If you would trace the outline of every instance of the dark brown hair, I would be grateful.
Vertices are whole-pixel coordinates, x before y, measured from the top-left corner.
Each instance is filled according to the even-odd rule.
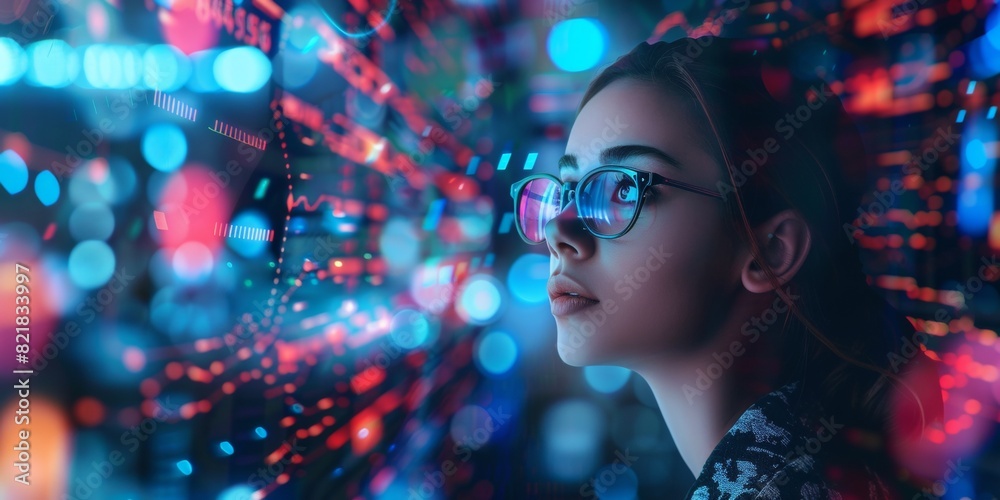
[[[602,89],[624,78],[654,85],[677,95],[687,108],[685,116],[670,119],[687,119],[704,140],[703,147],[724,167],[728,180],[716,187],[724,193],[728,219],[733,231],[750,250],[778,291],[780,282],[762,258],[752,228],[783,210],[796,209],[810,228],[812,245],[804,265],[789,284],[800,298],[791,301],[782,291],[776,292],[789,304],[780,331],[781,381],[802,380],[805,391],[820,395],[826,407],[857,427],[881,434],[895,424],[890,415],[889,394],[893,388],[915,399],[916,395],[890,367],[889,353],[900,352],[902,339],[914,336],[913,325],[868,284],[857,248],[843,228],[855,220],[871,163],[857,128],[838,97],[822,79],[804,80],[793,77],[781,53],[758,53],[740,49],[738,41],[707,36],[698,39],[685,38],[672,42],[642,43],[610,65],[592,81],[581,102],[580,109]],[[747,150],[760,152],[767,144],[779,146],[760,163]],[[918,398],[912,408],[924,409]]]

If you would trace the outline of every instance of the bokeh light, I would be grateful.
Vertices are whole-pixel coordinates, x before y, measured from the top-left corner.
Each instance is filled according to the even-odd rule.
[[[628,381],[632,371],[625,368],[613,366],[588,366],[583,368],[584,377],[589,386],[595,390],[602,393],[613,393],[624,387]]]
[[[220,31],[214,23],[202,22],[197,13],[198,4],[199,0],[162,0],[168,7],[158,9],[158,18],[164,41],[177,48],[182,52],[189,55],[195,52],[207,49],[218,44]]]
[[[28,169],[23,159],[14,150],[7,150],[0,154],[0,184],[9,194],[16,194],[23,190],[27,185],[28,179]]]
[[[156,172],[167,177],[161,188],[151,189],[158,192],[158,198],[152,201],[157,205],[166,229],[159,229],[154,211],[149,212],[149,229],[155,241],[165,248],[176,248],[185,242],[198,241],[212,251],[213,255],[226,244],[218,231],[219,222],[227,219],[230,208],[228,190],[219,187],[218,179],[212,175],[217,172],[206,165],[192,162],[168,176],[162,172]],[[154,176],[150,176],[150,185],[154,183]]]
[[[80,63],[78,53],[64,41],[57,39],[51,39],[33,43],[27,47],[27,52],[30,62],[26,76],[28,83],[38,86],[57,88],[65,87],[75,81],[80,71]]]
[[[214,258],[211,251],[207,247],[201,243],[196,241],[189,241],[179,246],[175,251],[172,258],[172,264],[174,272],[178,278],[191,283],[201,283],[210,276],[214,265]]]
[[[70,233],[76,240],[81,241],[90,239],[97,240],[107,240],[114,231],[115,223],[115,218],[108,205],[98,202],[89,202],[80,205],[74,209],[69,218],[69,227]]]
[[[92,291],[85,295],[91,299],[89,308],[91,312],[100,314],[100,318],[91,323],[82,322],[80,335],[70,341],[77,347],[66,353],[74,358],[74,363],[103,385],[118,389],[134,387],[131,374],[142,374],[149,365],[149,350],[152,346],[153,332],[144,326],[137,325],[127,321],[115,321],[107,316],[109,312],[137,306],[128,298],[134,284],[123,279],[113,278],[110,283],[96,292]],[[127,267],[123,266],[122,276],[132,276]],[[154,360],[152,367],[157,366]]]
[[[61,314],[65,315],[75,311],[81,297],[85,292],[77,288],[72,282],[68,274],[68,261],[65,255],[54,251],[42,253],[42,263],[45,267],[50,277],[46,285],[46,300],[53,308],[58,309]],[[0,231],[8,232],[7,228],[0,227]],[[1,243],[0,245],[0,255],[3,254]]]
[[[28,59],[23,49],[13,40],[9,38],[0,38],[0,85],[10,85],[18,81],[26,71],[28,66]]]
[[[990,219],[993,213],[995,192],[994,183],[996,160],[995,156],[987,154],[985,145],[995,143],[998,136],[997,128],[993,120],[983,120],[973,117],[966,124],[961,139],[962,146],[961,163],[961,173],[957,203],[957,217],[958,225],[962,232],[969,235],[983,235],[988,231]]]
[[[191,76],[192,70],[191,61],[180,51],[171,45],[159,44],[147,48],[143,55],[143,81],[148,88],[157,89],[166,92],[172,92],[184,86]]]
[[[250,486],[244,485],[235,485],[221,492],[217,500],[246,500],[252,498],[254,491]]]
[[[0,256],[11,260],[25,256],[36,255],[41,252],[41,238],[37,230],[30,225],[19,221],[15,221],[4,224],[0,224],[0,233],[7,236],[0,239]]]
[[[578,18],[562,21],[555,25],[549,34],[547,43],[548,53],[554,64],[563,71],[574,72],[584,71],[592,68],[603,58],[607,43],[607,34],[602,24],[595,19],[583,18]]]
[[[211,286],[188,286],[188,283],[179,282],[161,288],[152,298],[149,306],[152,327],[169,335],[176,340],[207,337],[216,334],[219,328],[227,328],[227,323],[230,319],[226,312],[230,304],[227,296]],[[199,268],[196,262],[192,270],[197,272]]]
[[[492,276],[484,275],[476,275],[469,278],[460,291],[456,306],[456,312],[465,320],[473,324],[485,324],[495,319],[501,310],[502,302],[500,291],[501,284]]]
[[[231,238],[227,238],[226,243],[228,247],[241,256],[248,258],[252,258],[260,256],[267,248],[269,242],[259,239]],[[231,224],[235,226],[256,228],[265,231],[271,230],[270,224],[265,215],[256,210],[247,210],[238,214],[232,219]]]
[[[512,337],[504,332],[494,331],[485,334],[479,340],[475,351],[477,364],[483,371],[490,375],[502,375],[508,372],[516,362],[518,355],[518,348]]]
[[[274,78],[282,87],[293,89],[302,87],[309,83],[315,76],[320,66],[314,45],[305,51],[290,44],[280,51],[274,62]],[[318,35],[313,34],[314,39],[318,38]]]
[[[150,165],[158,170],[166,172],[174,171],[182,165],[187,155],[187,141],[182,130],[176,126],[171,124],[158,123],[151,126],[147,129],[142,139],[142,150],[143,156]]]
[[[134,47],[128,47],[100,44],[94,44],[85,48],[83,52],[83,70],[87,81],[91,86],[101,89],[120,89],[133,87],[139,83],[143,74],[143,59],[141,53]]]
[[[420,256],[419,238],[415,226],[409,221],[402,218],[391,218],[386,224],[379,238],[379,247],[391,271],[400,272],[407,272],[413,268]]]
[[[10,0],[0,4],[0,24],[9,24],[17,20],[23,16],[32,0]]]
[[[115,269],[116,261],[114,253],[108,245],[101,241],[89,240],[78,243],[70,254],[68,264],[69,274],[73,283],[82,289],[92,289],[104,285],[112,276]]]
[[[478,405],[466,405],[456,411],[451,419],[450,434],[453,440],[461,446],[466,446],[471,449],[477,450],[489,442],[496,429],[496,425],[488,410]]]
[[[455,286],[441,275],[441,267],[430,262],[416,266],[415,270],[408,272],[409,288],[410,295],[421,308],[433,314],[439,314],[448,308],[456,296]]]
[[[69,199],[76,204],[91,202],[98,202],[116,205],[127,201],[134,195],[137,181],[135,170],[128,160],[120,156],[113,155],[108,158],[97,158],[78,165],[74,170],[70,178],[68,188]]]
[[[106,6],[100,3],[94,3],[87,4],[86,11],[86,23],[88,30],[92,37],[98,40],[103,40],[107,38],[111,27],[111,20]]]
[[[260,89],[270,79],[272,70],[270,61],[259,49],[252,47],[236,47],[225,51],[218,55],[213,64],[213,72],[215,79],[222,89],[232,92],[245,93],[253,92]]]
[[[426,316],[417,311],[409,309],[402,309],[393,316],[390,327],[391,335],[392,339],[400,346],[407,349],[412,349],[420,346],[426,343],[430,337],[431,333],[431,326]]]
[[[39,201],[46,206],[50,206],[57,202],[60,196],[61,190],[58,180],[49,170],[44,170],[35,177],[34,187],[35,193]]]
[[[542,426],[540,434],[543,438],[543,463],[553,478],[562,481],[583,481],[597,464],[597,456],[605,426],[604,418],[599,410],[591,402],[583,400],[570,400],[558,403],[549,408],[542,420]]]
[[[994,7],[987,16],[985,22],[985,40],[998,52],[1000,52],[1000,9]]]
[[[510,269],[507,282],[511,294],[519,300],[526,303],[533,304],[544,302],[548,300],[548,295],[546,286],[549,275],[549,257],[532,253],[519,256]]]

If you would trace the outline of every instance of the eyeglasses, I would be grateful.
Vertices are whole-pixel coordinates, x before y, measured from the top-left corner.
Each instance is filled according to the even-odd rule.
[[[560,214],[570,202],[575,200],[579,217],[588,231],[597,237],[607,239],[617,238],[629,231],[634,224],[641,210],[649,188],[655,185],[666,184],[686,191],[722,199],[722,194],[708,189],[664,177],[655,173],[642,171],[622,166],[608,165],[593,169],[578,182],[561,183],[556,177],[548,174],[537,174],[517,181],[510,189],[515,206],[515,224],[522,239],[529,244],[539,244],[545,240],[544,228],[548,222]]]

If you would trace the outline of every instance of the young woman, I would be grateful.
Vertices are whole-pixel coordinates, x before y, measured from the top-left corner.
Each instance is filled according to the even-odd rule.
[[[899,477],[905,474],[887,452],[889,439],[919,431],[928,400],[917,399],[888,360],[914,328],[869,286],[848,226],[856,218],[868,162],[859,136],[836,95],[823,81],[801,86],[780,66],[768,66],[761,55],[740,50],[730,39],[706,38],[641,44],[600,73],[586,90],[556,176],[541,173],[512,185],[518,231],[527,242],[547,245],[551,258],[549,291],[561,358],[570,365],[616,365],[632,369],[649,383],[680,453],[696,479],[688,498],[904,498],[912,497]]]

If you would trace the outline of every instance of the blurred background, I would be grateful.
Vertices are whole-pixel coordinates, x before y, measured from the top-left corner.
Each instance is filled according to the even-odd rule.
[[[994,498],[1000,488],[999,293],[1000,212],[995,208],[1000,12],[991,1],[881,0],[727,2],[700,0],[605,1],[601,0],[3,0],[0,14],[0,322],[15,326],[19,297],[30,296],[29,330],[0,337],[0,372],[5,387],[21,384],[12,370],[32,369],[28,399],[11,388],[0,393],[0,446],[8,463],[0,490],[3,498],[137,499],[142,498],[681,498],[694,479],[680,458],[646,383],[626,370],[610,367],[572,368],[559,361],[546,291],[548,250],[523,244],[513,226],[510,183],[534,172],[554,172],[583,91],[599,69],[641,42],[711,34],[744,39],[747,49],[789,53],[791,76],[822,76],[857,119],[877,164],[869,175],[872,193],[901,180],[905,190],[877,210],[858,207],[869,227],[854,234],[873,283],[931,339],[917,354],[943,360],[947,421],[929,437],[969,467],[928,493],[928,498]],[[16,467],[21,430],[30,431],[30,472]],[[940,129],[961,135],[951,146],[934,149]]]

